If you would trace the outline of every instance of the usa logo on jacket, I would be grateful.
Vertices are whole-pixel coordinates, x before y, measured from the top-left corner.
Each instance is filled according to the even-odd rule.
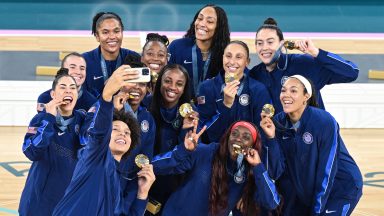
[[[304,143],[309,144],[311,144],[313,141],[313,137],[311,133],[307,132],[306,131],[303,135],[302,140],[303,138]]]

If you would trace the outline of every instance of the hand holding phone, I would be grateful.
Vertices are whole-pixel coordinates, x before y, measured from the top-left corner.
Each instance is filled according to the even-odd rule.
[[[139,72],[139,77],[136,79],[132,79],[126,80],[126,82],[133,83],[146,82],[150,82],[151,78],[151,76],[150,69],[147,67],[144,67],[140,68],[133,68],[125,69],[126,72],[136,71]]]

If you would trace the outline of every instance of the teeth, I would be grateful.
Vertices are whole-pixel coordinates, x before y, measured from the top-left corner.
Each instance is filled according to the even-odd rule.
[[[203,30],[199,29],[198,28],[198,32],[197,30],[198,34],[202,34],[203,35],[207,34],[207,32]]]
[[[270,53],[265,53],[263,54],[262,55],[262,56],[267,58],[272,56],[272,54]]]
[[[67,96],[63,98],[63,101],[66,101],[67,100],[71,102],[72,100],[73,102],[73,98],[69,96]]]
[[[150,64],[150,66],[149,64],[150,68],[155,69],[159,69],[160,65],[158,64]]]
[[[114,141],[116,142],[116,143],[124,145],[126,144],[125,140],[122,139],[118,139]]]
[[[131,99],[140,97],[140,94],[136,92],[133,92],[129,93],[129,98],[131,98]]]
[[[114,46],[115,44],[116,46],[117,42],[109,42],[106,44]]]
[[[286,104],[292,104],[292,101],[282,101]]]
[[[238,69],[235,67],[228,67],[228,68],[230,72],[234,72]]]
[[[174,92],[168,91],[167,94],[169,97],[174,97],[176,94]]]

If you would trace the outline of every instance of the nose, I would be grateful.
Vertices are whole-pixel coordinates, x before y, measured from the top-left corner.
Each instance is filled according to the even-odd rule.
[[[229,58],[229,62],[232,66],[235,62],[235,59],[233,58]]]
[[[111,31],[108,35],[109,38],[115,38],[116,37],[116,33],[113,31]]]

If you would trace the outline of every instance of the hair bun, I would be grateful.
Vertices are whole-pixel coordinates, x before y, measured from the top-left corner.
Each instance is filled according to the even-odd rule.
[[[266,25],[272,25],[277,26],[277,22],[272,18],[270,17],[266,19],[263,24]]]
[[[60,68],[57,72],[55,77],[61,76],[64,75],[68,75],[69,71],[67,68]]]
[[[148,33],[146,38],[146,42],[153,41],[158,41],[164,44],[164,45],[168,46],[169,42],[169,40],[166,35],[160,35],[157,33]]]

